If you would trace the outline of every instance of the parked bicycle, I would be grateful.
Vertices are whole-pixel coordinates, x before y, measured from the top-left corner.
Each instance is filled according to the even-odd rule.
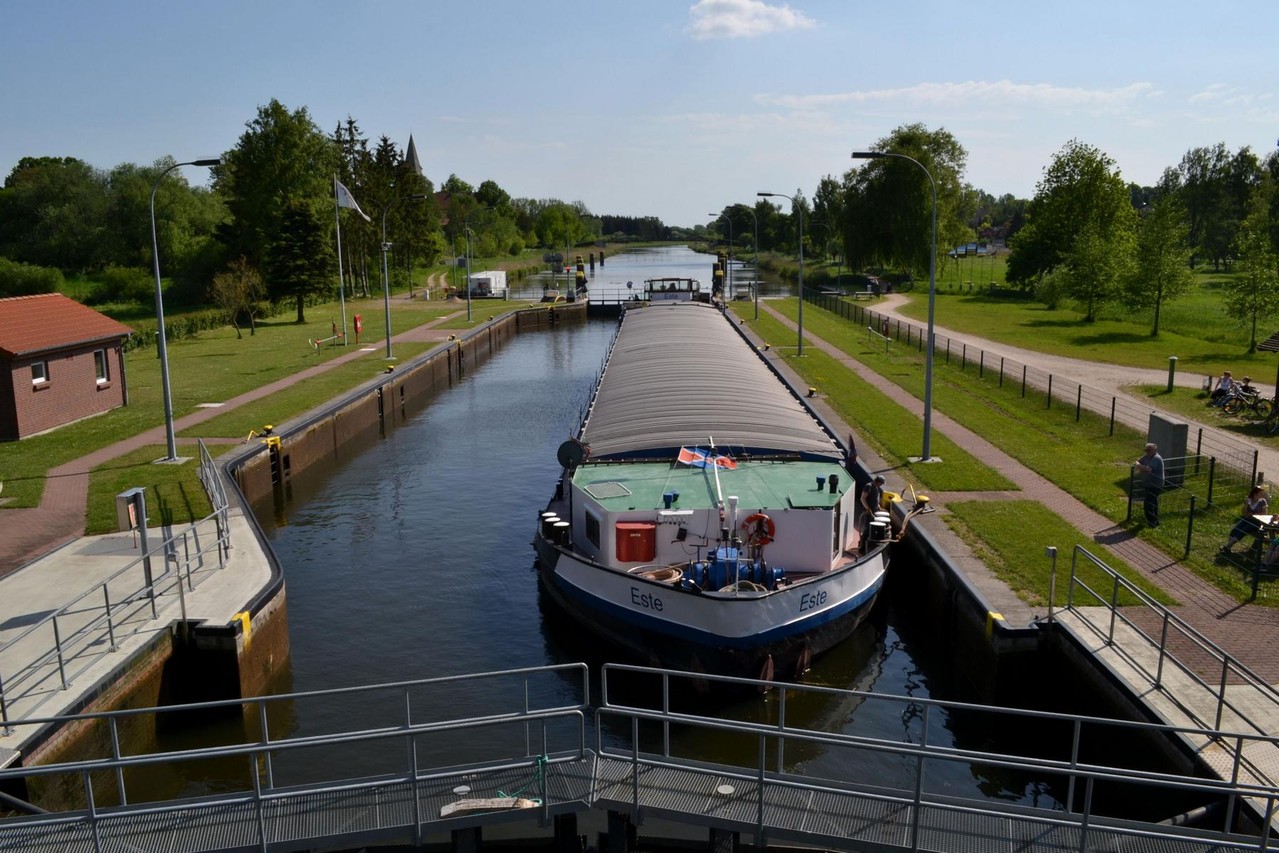
[[[1227,395],[1221,404],[1224,411],[1230,415],[1238,415],[1245,412],[1251,412],[1250,416],[1264,420],[1269,418],[1274,411],[1274,401],[1268,398],[1262,397],[1260,391],[1249,383],[1249,377],[1244,377],[1242,384],[1232,389]]]

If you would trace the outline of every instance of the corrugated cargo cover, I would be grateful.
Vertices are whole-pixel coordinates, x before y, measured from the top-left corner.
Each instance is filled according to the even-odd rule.
[[[711,436],[720,452],[791,452],[839,458],[842,453],[798,399],[781,382],[718,309],[694,303],[679,303],[628,310],[623,320],[582,435],[594,458],[651,451],[675,451],[682,446],[706,446]]]

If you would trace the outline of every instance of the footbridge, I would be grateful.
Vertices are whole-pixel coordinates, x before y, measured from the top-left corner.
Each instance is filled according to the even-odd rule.
[[[764,684],[637,667],[605,665],[596,703],[587,666],[575,664],[194,705],[9,722],[12,727],[58,724],[103,747],[81,761],[0,771],[0,788],[16,808],[0,822],[0,848],[30,851],[209,851],[331,849],[451,842],[455,849],[477,850],[482,837],[540,838],[562,850],[585,847],[579,821],[607,826],[599,841],[612,853],[667,831],[726,851],[741,841],[875,851],[958,850],[1262,851],[1272,849],[1266,817],[1249,822],[1243,803],[1259,803],[1272,815],[1279,790],[1242,779],[1222,780],[1123,766],[1098,745],[1120,738],[1183,738],[1189,733],[1164,726],[977,706],[804,685],[775,686],[766,700],[742,703],[756,718],[738,718],[704,697],[759,690]],[[1203,802],[1215,825],[1192,829],[1179,819],[1159,823],[1110,814],[1100,803],[1175,791]],[[956,746],[948,729],[972,715],[996,715],[995,724],[1037,728],[1033,753],[1000,754]],[[827,719],[845,720],[866,702],[900,705],[902,727],[858,735],[791,724],[787,710],[816,702],[828,707]],[[1018,774],[1053,794],[1032,805],[982,797],[971,782],[1002,773]],[[139,724],[177,733],[131,750]],[[56,811],[20,813],[24,802],[66,799]],[[1204,730],[1195,736],[1240,741],[1257,735]],[[216,745],[185,745],[198,725]]]

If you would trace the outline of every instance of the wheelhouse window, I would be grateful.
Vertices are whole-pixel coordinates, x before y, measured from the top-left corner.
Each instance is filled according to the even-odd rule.
[[[589,511],[585,511],[585,534],[588,541],[598,549],[601,544],[601,524],[599,518]]]
[[[103,349],[94,352],[94,357],[96,376],[96,383],[103,384],[110,380],[109,371],[109,363],[107,355],[107,351]]]
[[[48,364],[44,361],[36,362],[31,365],[32,381],[33,385],[39,385],[48,382]]]

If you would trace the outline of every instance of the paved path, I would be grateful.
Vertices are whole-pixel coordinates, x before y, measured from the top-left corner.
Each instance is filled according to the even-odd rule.
[[[1046,615],[1046,607],[1033,610],[1010,593],[947,527],[942,517],[947,501],[968,500],[980,497],[1015,498],[1041,502],[1106,549],[1111,551],[1179,601],[1176,614],[1270,683],[1279,684],[1279,656],[1272,651],[1279,647],[1279,609],[1239,603],[1138,537],[1089,508],[978,435],[934,409],[933,427],[1018,485],[1020,493],[988,495],[929,493],[941,513],[916,517],[915,521],[940,540],[991,604],[1013,624],[1024,624],[1036,615]],[[922,401],[823,340],[806,331],[805,340],[865,378],[899,404],[923,418]],[[1053,359],[1053,369],[1074,366],[1087,385],[1091,376],[1122,375],[1130,385],[1135,371],[1122,367],[1122,373],[1067,359]],[[1013,352],[997,343],[947,331],[955,338],[1013,358]],[[905,484],[894,470],[881,462],[880,467],[891,488],[899,489]],[[797,325],[763,302],[763,309],[793,330]],[[1017,349],[1016,358],[1039,367],[1036,353]],[[887,299],[875,309],[891,312]],[[773,356],[775,363],[782,363],[781,356]]]

